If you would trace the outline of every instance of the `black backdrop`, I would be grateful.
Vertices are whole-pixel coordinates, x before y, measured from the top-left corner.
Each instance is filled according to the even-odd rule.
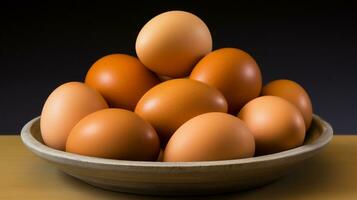
[[[192,12],[205,21],[212,33],[215,49],[223,47],[238,47],[250,53],[257,61],[262,69],[264,82],[279,78],[287,78],[297,81],[307,89],[311,96],[314,107],[314,112],[320,115],[332,124],[336,132],[346,134],[357,133],[357,94],[355,90],[357,85],[356,72],[357,34],[354,16],[355,8],[342,1],[335,2],[293,3],[286,1],[272,3],[268,1],[214,1],[210,4],[206,1],[172,1],[158,2],[150,1],[112,2],[72,1],[68,3],[61,2],[55,3],[38,2],[2,1],[0,7],[1,52],[0,63],[0,133],[17,134],[25,122],[40,114],[42,106],[46,98],[53,89],[64,82],[76,80],[82,81],[87,70],[94,61],[102,56],[112,53],[126,53],[135,55],[134,49],[136,36],[142,26],[152,17],[162,12],[170,10],[184,10]]]

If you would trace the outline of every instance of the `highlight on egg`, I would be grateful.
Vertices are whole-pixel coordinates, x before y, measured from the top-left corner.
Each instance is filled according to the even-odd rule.
[[[136,58],[132,56],[124,54],[112,54],[103,57],[96,61],[91,67],[87,73],[85,79],[86,84],[100,92],[111,107],[128,109],[129,110],[133,110],[141,96],[152,87],[160,82],[157,76],[149,70]]]
[[[262,95],[267,95],[278,96],[287,100],[293,104],[299,109],[302,114],[304,118],[306,128],[307,130],[310,126],[312,121],[312,112],[313,114],[312,104],[309,96],[305,89],[302,86],[295,82],[290,80],[282,79],[280,80],[275,80],[270,82],[263,87],[262,91]]]
[[[42,110],[40,122],[41,134],[44,141],[47,146],[60,150],[64,150],[68,135],[71,130],[82,118],[91,113],[109,107],[103,97],[95,90],[80,82],[69,82],[58,87],[50,94],[45,103]]]
[[[234,116],[225,113],[217,112],[212,112],[196,116],[188,121],[178,128],[169,141],[164,151],[163,161],[168,162],[180,162],[205,161],[224,160],[244,158],[248,158],[253,156],[255,151],[255,144],[254,137],[246,126],[243,121]]]
[[[294,148],[302,145],[305,137],[305,125],[303,117],[299,110],[290,102],[280,97],[272,96],[263,96],[252,100],[245,105],[238,114],[238,117],[244,121],[248,128],[254,136],[256,147],[256,155],[262,155],[274,153]]]
[[[227,104],[225,98],[217,89],[198,81],[187,79],[175,79],[166,81],[159,84],[150,89],[139,101],[134,111],[140,116],[153,125],[157,132],[163,145],[167,142],[173,133],[184,123],[190,119],[198,115],[209,112],[227,112]]]
[[[249,101],[259,96],[262,85],[262,77],[260,69],[255,60],[247,53],[239,49],[233,48],[222,48],[212,52],[207,55],[197,63],[190,75],[190,79],[198,80],[207,84],[220,90],[227,100],[229,113],[236,115],[241,108]]]
[[[134,113],[130,111],[122,109],[103,109],[87,116],[80,120],[71,131],[66,142],[66,151],[83,155],[96,157],[117,159],[126,160],[133,160],[154,161],[158,158],[160,150],[160,144],[159,139],[154,129],[151,125]]]
[[[162,76],[177,78],[187,76],[198,61],[212,50],[212,40],[210,32],[205,23],[198,17],[191,13],[183,11],[169,11],[158,15],[145,24],[138,34],[136,41],[136,51],[137,55],[143,64],[151,70]]]

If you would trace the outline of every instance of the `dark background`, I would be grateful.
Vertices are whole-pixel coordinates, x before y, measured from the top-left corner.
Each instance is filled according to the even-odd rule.
[[[183,10],[193,12],[206,22],[212,34],[215,49],[223,47],[237,47],[249,52],[258,62],[263,73],[264,82],[279,78],[288,78],[298,82],[310,93],[315,112],[330,122],[338,134],[357,134],[357,94],[356,90],[357,82],[356,74],[357,40],[356,22],[354,14],[357,10],[343,1],[333,2],[303,2],[241,1],[214,1],[210,4],[206,1],[176,1],[156,2],[152,1],[110,2],[75,1],[54,3],[38,2],[2,1],[0,7],[1,52],[0,63],[0,134],[16,134],[27,121],[40,114],[43,103],[52,90],[63,83],[76,80],[82,81],[88,69],[95,60],[110,53],[126,53],[135,55],[135,40],[138,32],[149,19],[162,12],[172,10]]]

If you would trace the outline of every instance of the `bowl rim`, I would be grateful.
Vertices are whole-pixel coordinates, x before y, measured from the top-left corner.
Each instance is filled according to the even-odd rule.
[[[325,121],[318,116],[314,114],[312,119],[318,122],[317,124],[321,129],[321,135],[317,139],[310,143],[288,150],[272,154],[248,158],[236,159],[229,160],[207,161],[181,162],[169,162],[147,161],[139,161],[121,160],[101,158],[80,155],[54,149],[43,144],[31,135],[31,129],[34,124],[35,123],[40,120],[40,116],[33,119],[26,123],[21,132],[21,138],[24,144],[34,152],[40,154],[63,160],[74,162],[86,163],[88,165],[104,165],[110,167],[120,166],[131,167],[154,167],[152,168],[173,167],[175,168],[180,167],[210,167],[215,166],[244,164],[257,163],[275,160],[277,160],[302,154],[317,150],[329,143],[333,136],[333,130],[329,123]]]

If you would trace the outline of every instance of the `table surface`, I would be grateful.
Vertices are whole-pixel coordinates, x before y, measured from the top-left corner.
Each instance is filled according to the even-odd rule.
[[[247,191],[216,196],[175,198],[176,199],[225,199],[229,200],[238,199],[297,199],[357,199],[357,136],[335,136],[330,144],[320,153],[307,161],[297,169],[288,175],[268,185],[255,189]],[[19,136],[0,136],[0,199],[44,199],[48,200],[55,199],[84,199],[88,200],[95,199],[166,199],[163,197],[147,196],[143,196],[112,192],[96,188],[69,176],[59,171],[55,167],[31,153],[22,143]]]

